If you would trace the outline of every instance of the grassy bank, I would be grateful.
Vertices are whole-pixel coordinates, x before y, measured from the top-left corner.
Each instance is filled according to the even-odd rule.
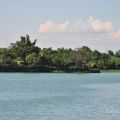
[[[120,70],[99,70],[102,72],[120,72]]]

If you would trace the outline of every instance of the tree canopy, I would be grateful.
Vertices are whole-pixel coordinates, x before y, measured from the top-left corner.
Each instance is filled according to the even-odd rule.
[[[11,43],[9,47],[7,48],[0,48],[0,68],[1,72],[4,68],[4,70],[14,71],[22,69],[21,70],[21,71],[26,69],[26,71],[31,69],[33,71],[56,71],[54,70],[70,72],[77,71],[79,71],[87,69],[120,69],[120,50],[116,51],[116,53],[112,52],[114,51],[109,50],[108,53],[102,53],[97,50],[92,50],[88,47],[86,46],[82,46],[84,47],[74,49],[60,48],[54,50],[51,48],[43,48],[43,49],[37,46],[36,45],[37,40],[33,40],[33,42],[28,35],[24,36],[21,36],[19,41],[14,42],[16,43]]]

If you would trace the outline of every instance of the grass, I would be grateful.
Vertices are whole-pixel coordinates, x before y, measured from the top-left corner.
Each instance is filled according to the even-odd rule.
[[[102,72],[120,72],[120,70],[99,70]]]

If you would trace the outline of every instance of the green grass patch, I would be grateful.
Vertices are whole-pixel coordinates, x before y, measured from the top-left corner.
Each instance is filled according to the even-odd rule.
[[[120,72],[120,70],[99,70],[102,72]]]

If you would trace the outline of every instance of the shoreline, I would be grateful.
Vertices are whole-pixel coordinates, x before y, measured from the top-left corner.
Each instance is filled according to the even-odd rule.
[[[103,70],[101,69],[102,70],[98,69],[90,69],[84,70],[86,69],[80,70],[66,70],[68,71],[61,69],[63,70],[58,69],[60,70],[46,69],[0,69],[0,73],[116,73],[114,72],[119,73],[120,71],[120,70],[112,70],[114,69],[107,70]]]
[[[109,72],[107,73],[112,72],[114,73],[115,71],[116,73],[120,72],[120,70],[114,70],[110,69],[112,70],[100,70],[101,73]]]
[[[27,69],[21,70],[19,69],[15,70],[3,69],[5,70],[0,70],[0,73],[101,73],[101,71],[97,69],[83,70],[75,70],[71,71],[57,70],[47,70],[49,71],[45,70],[30,70],[32,69],[27,70],[29,69],[25,70]]]

